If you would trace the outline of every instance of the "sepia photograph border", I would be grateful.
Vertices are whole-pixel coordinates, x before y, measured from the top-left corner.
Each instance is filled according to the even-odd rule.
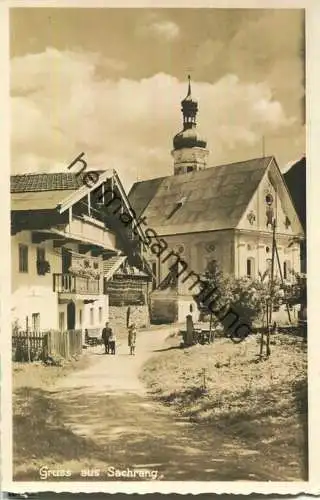
[[[1,251],[0,281],[1,293],[0,311],[1,319],[1,490],[14,493],[39,492],[128,493],[199,494],[204,493],[248,495],[254,493],[261,494],[320,494],[320,455],[319,451],[320,435],[319,425],[320,411],[319,397],[320,391],[319,363],[320,345],[320,336],[317,330],[318,324],[317,312],[319,308],[320,286],[318,282],[317,251],[320,241],[317,222],[320,194],[320,172],[319,168],[320,146],[320,2],[316,0],[304,1],[286,0],[240,1],[236,0],[222,1],[179,1],[135,2],[79,1],[21,1],[4,2],[0,3],[0,107],[1,111],[0,130],[1,152],[1,204],[0,221],[2,246]],[[9,10],[13,7],[71,7],[75,8],[94,7],[145,7],[154,8],[158,7],[263,8],[304,8],[306,13],[306,114],[307,144],[306,155],[308,159],[307,178],[308,269],[308,358],[309,480],[301,482],[260,482],[250,481],[204,482],[200,481],[180,482],[175,481],[121,482],[20,482],[12,480],[12,411],[11,350],[10,285],[11,281],[10,232],[10,203],[9,190],[10,168],[10,122],[9,79],[10,75],[9,62]]]

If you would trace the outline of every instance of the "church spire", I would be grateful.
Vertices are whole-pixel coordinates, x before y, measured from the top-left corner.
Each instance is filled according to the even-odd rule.
[[[173,140],[173,149],[172,154],[174,158],[174,174],[191,172],[191,171],[204,169],[206,165],[206,160],[208,153],[206,140],[201,137],[196,128],[196,118],[198,111],[198,101],[192,97],[191,84],[191,79],[189,74],[188,76],[188,89],[186,97],[181,102],[181,109],[183,116],[183,130],[177,134],[175,136]]]
[[[191,96],[191,78],[189,74],[188,76],[188,90],[187,97]]]
[[[183,114],[183,125],[184,129],[193,128],[191,127],[196,126],[196,117],[198,110],[198,104],[196,100],[192,98],[191,89],[191,78],[188,74],[188,91],[187,95],[181,102],[181,110]]]

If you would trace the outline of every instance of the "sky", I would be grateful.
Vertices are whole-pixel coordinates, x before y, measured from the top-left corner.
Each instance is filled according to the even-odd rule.
[[[193,96],[199,101],[197,128],[206,139],[210,152],[208,167],[266,155],[274,155],[281,169],[285,170],[305,153],[304,82],[304,11],[296,9],[229,9],[181,8],[175,9],[49,8],[12,8],[10,14],[11,91],[12,128],[11,141],[11,159],[12,173],[49,172],[65,171],[73,159],[83,151],[89,168],[116,169],[127,190],[134,181],[173,174],[172,137],[182,129],[181,101],[187,93],[187,74],[191,75]]]

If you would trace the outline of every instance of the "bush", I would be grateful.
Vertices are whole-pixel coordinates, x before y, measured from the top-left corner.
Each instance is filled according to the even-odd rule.
[[[267,273],[260,275],[258,279],[254,280],[245,277],[239,278],[235,278],[224,274],[217,268],[213,271],[207,272],[202,276],[202,280],[207,284],[205,290],[210,290],[215,291],[212,295],[210,299],[206,300],[205,296],[201,296],[201,292],[193,298],[198,302],[202,314],[210,314],[210,301],[212,301],[212,307],[218,317],[223,317],[223,313],[230,307],[235,311],[246,324],[251,325],[256,321],[261,321],[266,311],[267,304],[271,302],[271,297],[270,282],[265,279],[268,277]],[[284,294],[279,280],[275,277],[272,293],[272,302],[273,308],[279,308],[282,300]]]

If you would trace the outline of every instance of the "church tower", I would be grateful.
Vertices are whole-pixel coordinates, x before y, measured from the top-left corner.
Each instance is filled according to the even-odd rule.
[[[196,117],[198,110],[198,104],[196,100],[191,97],[191,87],[190,76],[188,76],[188,92],[186,97],[181,102],[183,118],[183,130],[177,134],[175,136],[173,140],[173,148],[172,154],[174,161],[174,174],[176,175],[204,169],[206,168],[207,159],[209,152],[206,148],[207,144],[206,140],[201,137],[196,128]]]

